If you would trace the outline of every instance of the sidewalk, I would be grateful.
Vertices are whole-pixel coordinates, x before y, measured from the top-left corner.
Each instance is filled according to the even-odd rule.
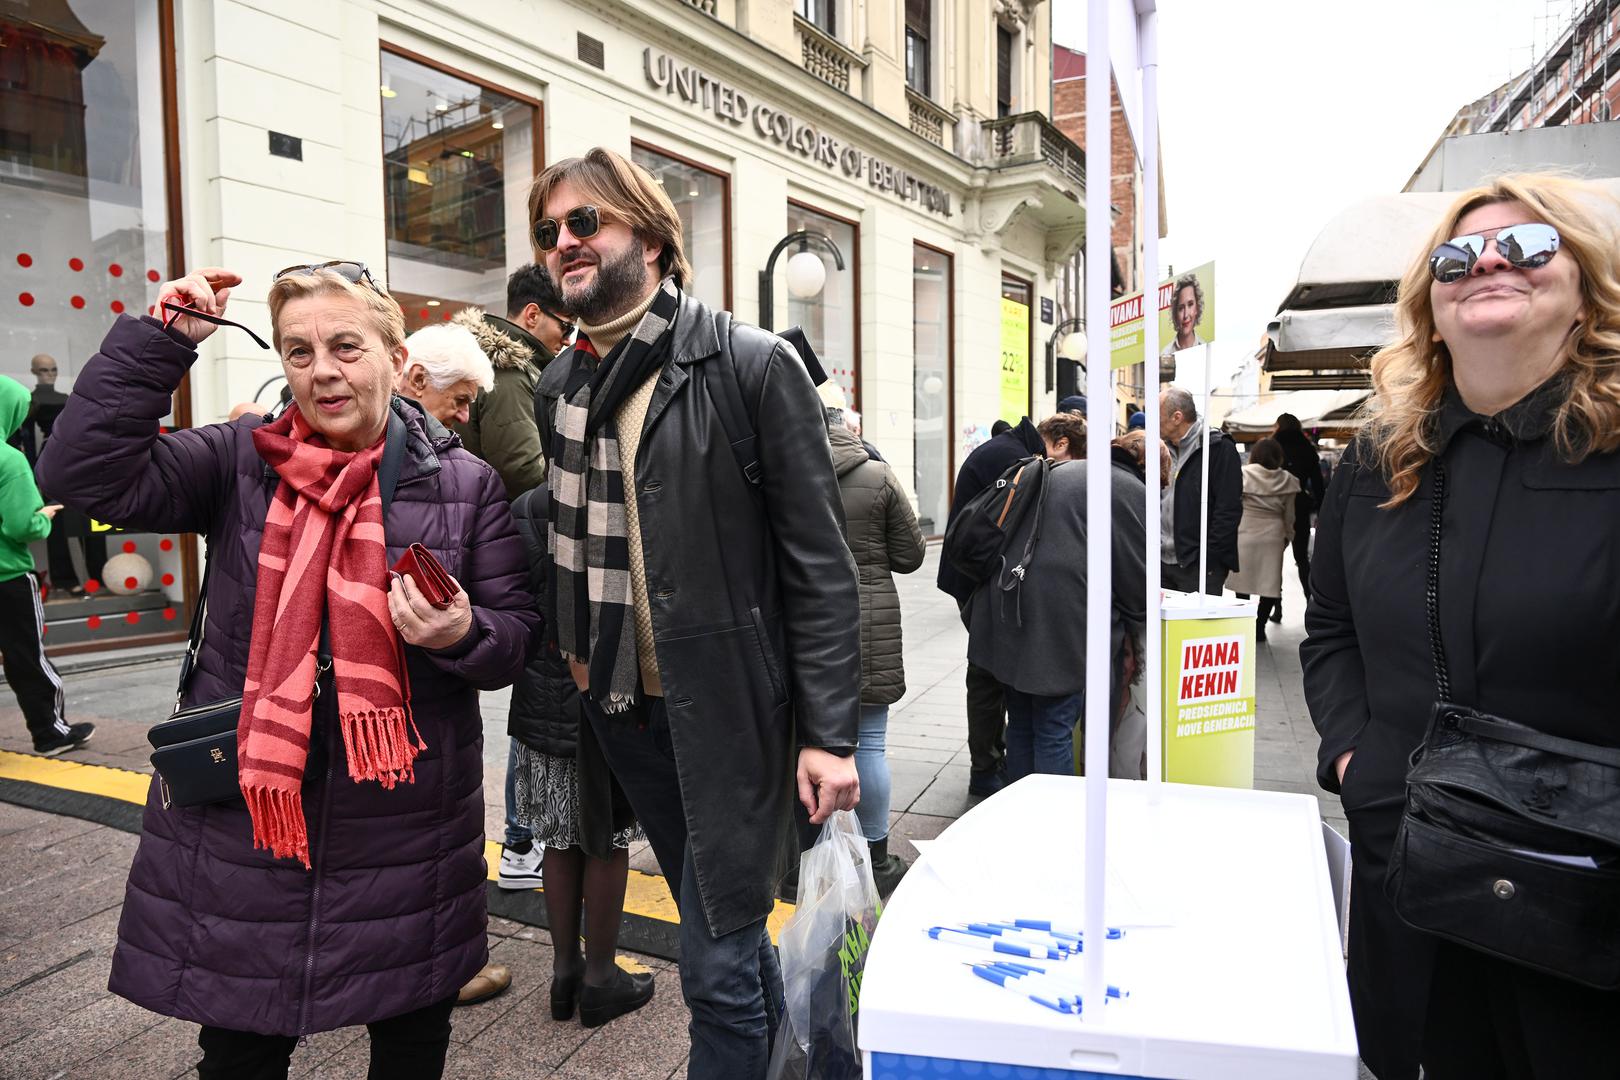
[[[118,828],[0,803],[0,994],[0,1078],[178,1077],[190,1071],[198,1057],[194,1026],[155,1016],[105,992],[126,874],[138,837]],[[671,963],[627,954],[623,961],[658,971],[658,993],[648,1008],[594,1031],[550,1020],[543,991],[549,982],[551,951],[545,930],[491,917],[491,959],[513,966],[513,988],[501,998],[457,1013],[446,1077],[661,1080],[684,1075],[687,1013]],[[912,840],[934,838],[969,807],[964,686],[966,637],[952,601],[933,587],[939,549],[934,546],[923,569],[900,579],[909,693],[891,711],[888,751],[893,777],[893,850],[912,859]],[[1257,787],[1318,794],[1324,818],[1343,830],[1338,801],[1314,786],[1315,737],[1303,704],[1297,652],[1304,606],[1295,579],[1286,583],[1286,621],[1258,651]],[[65,675],[70,718],[98,724],[95,741],[68,760],[149,772],[145,732],[172,708],[176,661],[167,659]],[[313,1037],[294,1056],[293,1076],[350,1077],[364,1074],[367,1049],[363,1029],[346,1029]],[[484,695],[487,836],[501,837],[507,692]],[[25,753],[31,749],[21,716],[9,694],[0,695],[0,749]],[[633,853],[633,867],[656,874],[656,864],[645,849]]]

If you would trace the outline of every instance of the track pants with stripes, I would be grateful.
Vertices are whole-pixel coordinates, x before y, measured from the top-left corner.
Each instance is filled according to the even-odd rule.
[[[14,692],[36,746],[69,733],[69,726],[65,718],[64,688],[59,676],[45,655],[43,642],[44,614],[36,575],[30,572],[0,582],[0,660],[4,665],[5,679]]]

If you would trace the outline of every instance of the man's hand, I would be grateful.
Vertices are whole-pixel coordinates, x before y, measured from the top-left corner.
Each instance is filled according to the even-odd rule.
[[[1342,787],[1343,779],[1349,763],[1355,751],[1352,749],[1341,754],[1335,759],[1334,766],[1338,780]]]
[[[207,267],[192,272],[184,277],[167,282],[160,287],[153,314],[161,321],[173,326],[194,343],[199,343],[215,331],[216,326],[202,320],[168,311],[163,304],[174,303],[211,315],[222,316],[233,287],[241,283],[242,278],[233,271],[217,267]]]
[[[800,750],[797,779],[800,800],[810,814],[810,824],[822,824],[835,810],[852,809],[859,803],[859,780],[853,757],[841,757],[819,748],[806,747]]]
[[[428,649],[444,649],[457,644],[466,637],[473,625],[470,598],[454,579],[449,579],[456,590],[449,608],[439,609],[428,602],[408,575],[395,575],[387,594],[391,617],[402,639],[411,644]]]

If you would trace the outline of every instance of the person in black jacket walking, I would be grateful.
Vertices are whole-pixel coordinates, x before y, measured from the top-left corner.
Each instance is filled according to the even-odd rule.
[[[971,766],[968,791],[972,796],[988,796],[1004,786],[1006,712],[1002,688],[995,675],[968,660],[966,675],[968,738]],[[959,469],[947,522],[947,529],[968,502],[1002,475],[1008,467],[1027,457],[1044,455],[1044,444],[1034,423],[1026,415],[1018,425],[992,437],[969,454]],[[965,617],[976,584],[951,565],[948,559],[941,558],[936,586],[954,598]]]
[[[1283,450],[1285,457],[1284,468],[1300,481],[1301,489],[1296,498],[1292,552],[1307,603],[1311,597],[1309,552],[1313,515],[1320,510],[1325,489],[1320,457],[1313,442],[1305,433],[1297,416],[1284,412],[1278,417],[1273,436]],[[1280,623],[1283,614],[1280,598],[1271,612],[1271,621]]]
[[[1424,738],[1439,682],[1425,593],[1430,559],[1439,560],[1435,608],[1452,701],[1567,739],[1619,747],[1620,668],[1613,657],[1620,630],[1620,261],[1601,193],[1579,182],[1544,176],[1505,177],[1461,196],[1432,234],[1433,262],[1416,262],[1401,281],[1396,308],[1400,338],[1374,358],[1375,412],[1332,476],[1319,523],[1302,659],[1306,700],[1321,738],[1316,776],[1323,787],[1339,793],[1349,824],[1353,855],[1348,976],[1361,1056],[1380,1080],[1428,1079],[1620,1076],[1619,994],[1593,990],[1413,929],[1401,920],[1385,892],[1386,873],[1402,813],[1409,760]],[[1489,879],[1457,883],[1458,902],[1483,919],[1500,919],[1515,890],[1494,890]],[[1440,546],[1430,547],[1435,477],[1444,468]],[[1529,941],[1550,928],[1528,921],[1522,931]]]
[[[1198,592],[1200,521],[1204,500],[1202,463],[1204,426],[1200,424],[1194,399],[1187,390],[1171,386],[1160,393],[1161,431],[1172,457],[1172,478],[1162,497],[1161,547],[1162,581],[1165,588],[1186,592]],[[1228,573],[1239,569],[1237,535],[1242,513],[1242,482],[1240,461],[1233,441],[1223,431],[1209,430],[1208,549],[1203,590],[1210,595],[1221,595]]]

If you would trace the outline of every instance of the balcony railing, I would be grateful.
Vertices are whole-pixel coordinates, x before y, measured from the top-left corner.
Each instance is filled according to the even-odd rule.
[[[852,74],[865,68],[865,62],[861,56],[812,23],[796,14],[794,20],[801,46],[802,65],[809,72],[830,85],[846,93],[851,93]]]
[[[706,14],[712,16],[717,16],[717,0],[682,0],[686,5]]]
[[[945,124],[954,120],[951,114],[927,98],[908,87],[906,91],[909,125],[912,131],[941,147],[945,147]]]
[[[991,164],[1001,169],[1043,162],[1081,187],[1085,184],[1084,152],[1039,113],[1027,112],[983,123]]]

